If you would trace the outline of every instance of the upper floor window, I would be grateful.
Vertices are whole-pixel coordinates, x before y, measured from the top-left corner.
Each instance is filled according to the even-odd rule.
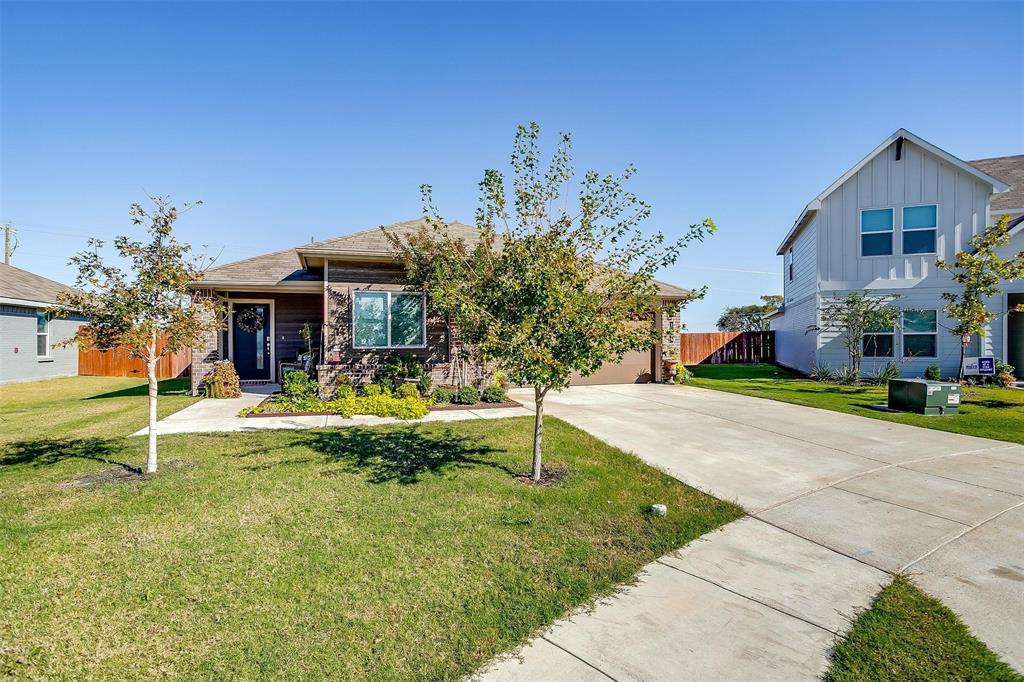
[[[902,240],[903,254],[927,254],[936,253],[937,211],[937,205],[928,205],[903,207]]]
[[[50,358],[50,353],[49,328],[50,318],[49,313],[44,310],[37,310],[37,357],[42,358]]]
[[[862,210],[860,215],[861,251],[861,256],[888,256],[893,254],[893,209]]]
[[[787,266],[788,280],[792,281],[794,276],[794,264],[793,266],[794,258],[793,250],[791,247],[788,251],[786,258]]]
[[[396,292],[358,291],[354,293],[353,308],[353,347],[358,348],[400,348],[423,347],[425,343],[425,305],[423,293],[414,292]]]
[[[907,310],[902,312],[903,326],[903,357],[937,357],[937,310]]]

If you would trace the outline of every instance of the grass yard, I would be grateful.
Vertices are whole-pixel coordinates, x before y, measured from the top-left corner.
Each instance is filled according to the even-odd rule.
[[[887,403],[886,386],[841,386],[813,381],[778,366],[763,364],[747,365],[701,365],[689,367],[695,376],[687,385],[770,399],[917,426],[1024,444],[1024,390],[989,387],[964,387],[959,415],[954,416],[927,416],[910,413],[888,413],[874,409],[870,406]]]
[[[545,448],[548,463],[567,465],[570,473],[559,485],[544,489],[523,484],[512,475],[529,466],[532,421],[527,418],[372,428],[160,436],[161,472],[147,481],[82,484],[83,477],[145,461],[145,439],[124,436],[145,424],[145,397],[134,381],[75,379],[5,388],[0,399],[0,553],[0,674],[40,678],[267,677],[453,679],[471,672],[566,612],[626,582],[647,562],[741,515],[741,508],[699,492],[556,419],[546,423]],[[189,402],[171,385],[161,410],[166,413]],[[650,519],[643,510],[654,501],[668,504],[668,516]]]
[[[948,680],[1023,681],[1024,677],[1015,672],[975,638],[950,610],[918,589],[906,577],[898,577],[877,596],[871,608],[859,617],[847,637],[834,648],[832,655],[832,667],[825,679],[829,682],[855,682],[905,680],[944,682]]]

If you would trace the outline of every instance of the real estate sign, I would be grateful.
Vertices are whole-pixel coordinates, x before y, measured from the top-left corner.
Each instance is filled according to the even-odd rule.
[[[965,367],[964,371],[966,375],[995,376],[995,358],[990,356],[984,357],[969,357],[965,358]]]

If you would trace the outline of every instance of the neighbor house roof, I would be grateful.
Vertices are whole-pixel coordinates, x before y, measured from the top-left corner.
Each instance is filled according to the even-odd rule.
[[[57,303],[57,293],[77,293],[77,289],[25,270],[0,262],[0,302],[12,305],[23,305],[33,307],[46,307]]]
[[[974,160],[968,163],[986,173],[1001,180],[1010,187],[1007,191],[992,197],[991,202],[992,213],[996,215],[1002,212],[1024,212],[1024,155],[1016,155]]]
[[[328,258],[376,261],[390,261],[394,256],[394,249],[387,237],[388,233],[400,238],[412,235],[425,226],[423,218],[366,229],[349,235],[309,243],[208,269],[198,287],[240,287],[252,290],[271,287],[277,289],[300,291],[317,291],[322,280],[322,264]],[[462,239],[471,245],[479,239],[479,232],[476,228],[457,221],[446,223],[450,235]],[[684,299],[692,295],[690,291],[667,283],[655,280],[660,296],[667,299]]]
[[[802,230],[809,224],[820,208],[823,201],[830,195],[891,145],[901,139],[907,140],[992,187],[992,191],[997,194],[1008,191],[1009,186],[1006,182],[922,139],[904,128],[900,128],[888,137],[872,151],[809,202],[798,217],[777,250],[777,255],[783,255]]]

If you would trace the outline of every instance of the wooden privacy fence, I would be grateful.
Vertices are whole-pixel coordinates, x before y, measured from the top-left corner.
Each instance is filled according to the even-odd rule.
[[[94,348],[86,349],[79,348],[79,356],[78,375],[86,376],[146,377],[146,368],[143,360],[131,357],[127,351],[120,348],[103,352]],[[191,363],[191,349],[185,350],[166,355],[160,358],[157,364],[157,378],[162,379],[174,378],[184,375],[189,371]],[[161,339],[159,343],[161,348],[165,342]]]
[[[761,332],[730,332],[686,333],[680,334],[680,361],[685,365],[737,363],[773,363],[775,359],[773,330]]]

